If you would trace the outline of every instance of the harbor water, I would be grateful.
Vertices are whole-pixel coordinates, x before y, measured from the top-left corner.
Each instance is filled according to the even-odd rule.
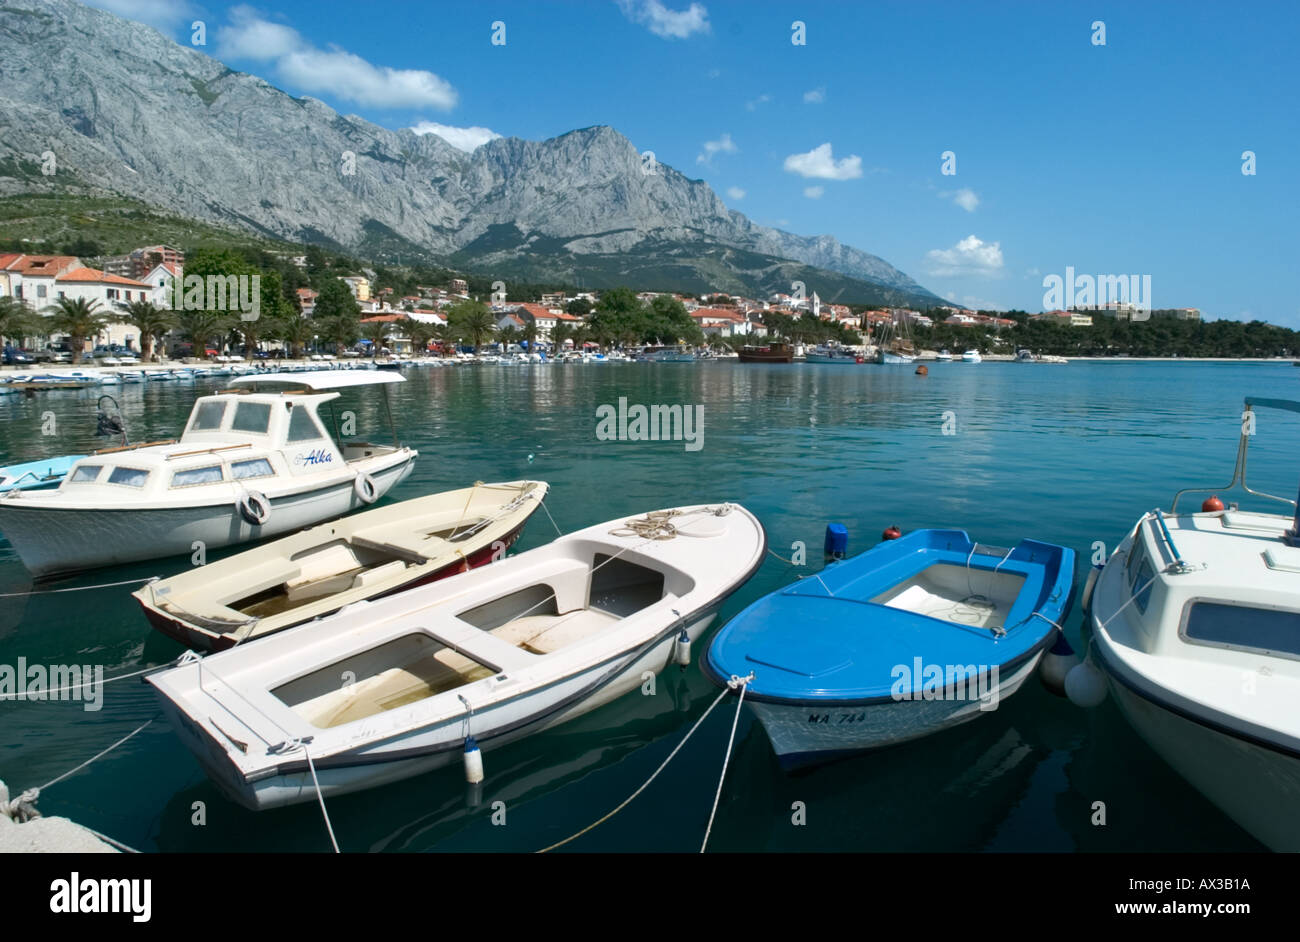
[[[885,528],[960,527],[982,542],[1006,547],[1027,536],[1075,548],[1081,585],[1101,546],[1113,548],[1142,513],[1168,503],[1182,486],[1223,486],[1231,476],[1244,396],[1296,397],[1300,371],[1282,364],[1088,362],[1063,365],[932,363],[927,377],[906,366],[721,363],[484,365],[409,369],[391,398],[399,431],[420,453],[414,472],[386,502],[489,481],[530,477],[550,482],[549,514],[566,531],[679,503],[740,501],[763,521],[772,553],[760,571],[723,605],[718,625],[764,593],[820,570],[826,523],[844,523],[851,555],[875,545]],[[929,738],[791,775],[780,771],[760,725],[742,713],[709,847],[719,851],[1257,851],[1263,848],[1168,768],[1129,727],[1110,700],[1090,712],[1050,695],[1036,680],[978,720]],[[484,755],[486,782],[473,805],[458,767],[329,801],[329,816],[344,851],[532,851],[568,837],[618,805],[652,774],[718,694],[699,669],[705,637],[686,668],[666,669],[648,695],[637,692],[565,725]],[[331,846],[316,803],[256,814],[223,799],[161,717],[128,743],[40,796],[41,811],[69,817],[143,851],[323,851]],[[150,629],[126,586],[38,594],[7,542],[1,543],[0,665],[102,665],[107,677],[169,662],[183,649]],[[133,442],[176,437],[196,395],[219,387],[201,382],[163,382],[0,397],[0,465],[116,445],[94,436],[95,399],[106,391],[119,400]],[[14,792],[55,779],[158,713],[152,690],[136,678],[106,685],[100,701],[0,701],[0,775]],[[614,818],[565,847],[566,851],[690,851],[699,849],[735,712],[735,697],[723,701],[651,787]],[[1258,418],[1249,471],[1251,487],[1292,498],[1297,488],[1300,416],[1269,411]],[[702,422],[695,441],[598,435],[599,413],[618,409],[682,405]],[[57,589],[170,575],[192,565],[182,556],[101,570],[48,586]],[[344,398],[338,411],[355,410],[357,435],[379,441],[388,423],[374,404]],[[532,518],[516,551],[543,545],[556,533],[544,510]],[[1065,628],[1078,650],[1081,615],[1077,605]]]

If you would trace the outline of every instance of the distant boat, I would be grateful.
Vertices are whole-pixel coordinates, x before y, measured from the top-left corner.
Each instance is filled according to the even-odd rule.
[[[825,363],[847,365],[861,364],[865,362],[865,358],[859,353],[839,346],[819,345],[806,353],[806,363]]]
[[[695,362],[697,356],[686,347],[662,347],[648,348],[643,352],[642,357],[645,361],[658,363],[671,362]]]
[[[794,358],[794,349],[790,344],[782,342],[773,342],[763,346],[744,346],[738,353],[738,360],[743,363],[792,363]]]
[[[962,362],[971,363],[977,363],[982,362],[982,357],[978,350],[972,349],[964,352],[962,356]]]
[[[917,358],[913,355],[895,352],[882,348],[877,351],[875,362],[884,365],[911,364]]]
[[[935,360],[949,362],[954,360],[954,356],[946,349],[937,352]]]
[[[0,494],[13,490],[31,490],[57,487],[64,478],[71,467],[84,456],[76,455],[57,457],[0,467]]]

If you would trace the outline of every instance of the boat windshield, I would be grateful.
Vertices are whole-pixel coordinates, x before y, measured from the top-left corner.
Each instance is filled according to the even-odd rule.
[[[1219,601],[1194,601],[1188,605],[1181,633],[1188,642],[1242,650],[1249,650],[1271,655],[1300,658],[1300,612],[1259,608]]]

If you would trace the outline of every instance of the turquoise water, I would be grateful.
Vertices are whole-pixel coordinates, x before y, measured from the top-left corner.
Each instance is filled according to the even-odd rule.
[[[1296,397],[1300,372],[1287,364],[1079,363],[1062,366],[932,364],[927,378],[908,368],[700,363],[510,366],[410,371],[394,399],[398,425],[420,454],[414,473],[389,499],[403,499],[484,480],[534,477],[551,482],[548,508],[565,531],[674,504],[730,500],[743,503],[764,522],[773,551],[788,557],[796,540],[807,544],[809,567],[794,569],[773,557],[722,608],[722,621],[759,596],[820,567],[822,534],[828,520],[848,525],[851,553],[873,546],[884,527],[957,526],[988,544],[1009,545],[1026,535],[1071,546],[1079,553],[1081,580],[1097,540],[1113,548],[1140,513],[1168,502],[1180,486],[1225,484],[1231,473],[1244,396]],[[761,727],[743,712],[709,847],[733,851],[1091,851],[1260,850],[1260,846],[1166,767],[1129,728],[1111,701],[1084,712],[1033,683],[979,721],[917,742],[790,776],[780,772]],[[653,697],[634,694],[559,728],[485,755],[487,778],[479,807],[469,807],[459,767],[328,802],[331,819],[343,850],[531,851],[566,837],[612,809],[650,776],[713,699],[717,692],[694,665],[664,672]],[[314,803],[255,815],[223,799],[161,719],[119,749],[41,795],[43,813],[67,815],[139,849],[177,851],[313,851],[330,849],[319,809]],[[172,660],[182,649],[149,629],[126,587],[0,599],[0,664],[101,663],[109,676]],[[133,679],[107,686],[102,711],[86,713],[79,702],[0,702],[0,776],[13,791],[50,781],[156,715],[151,689]],[[716,709],[665,772],[623,812],[570,846],[574,850],[685,851],[699,849],[735,711],[730,698]],[[104,446],[93,436],[96,390],[0,397],[0,464]],[[689,452],[682,442],[609,442],[596,439],[596,408],[628,403],[703,405],[703,448]],[[177,434],[202,383],[114,387],[136,442]],[[1262,411],[1251,453],[1251,486],[1290,497],[1295,492],[1299,416]],[[189,566],[185,557],[101,570],[60,586],[167,575]],[[21,592],[31,584],[8,544],[0,540],[0,592]],[[556,532],[541,513],[526,530],[520,550],[544,544]],[[380,435],[378,412],[357,404],[360,433]],[[1106,803],[1106,826],[1089,823],[1097,800]],[[1077,608],[1066,625],[1077,648],[1080,618]],[[504,802],[505,825],[493,824],[493,802]],[[193,823],[201,801],[207,824]],[[792,823],[798,801],[806,824]]]

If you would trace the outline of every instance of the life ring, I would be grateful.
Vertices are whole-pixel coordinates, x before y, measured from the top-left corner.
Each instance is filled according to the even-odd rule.
[[[267,497],[258,491],[247,491],[239,498],[238,507],[241,516],[249,523],[256,526],[264,525],[269,518],[271,510],[271,504]]]
[[[354,479],[354,491],[359,499],[366,504],[373,504],[379,496],[376,483],[373,477],[365,472],[360,472]]]

